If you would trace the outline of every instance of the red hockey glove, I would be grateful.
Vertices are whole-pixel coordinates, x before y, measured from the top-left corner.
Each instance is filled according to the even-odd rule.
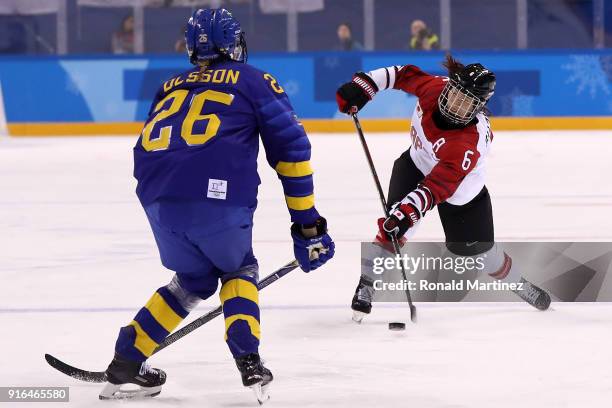
[[[347,82],[339,87],[336,94],[336,98],[339,111],[346,113],[351,113],[359,111],[373,98],[378,90],[378,87],[370,77],[364,73],[358,71],[354,76],[351,82]]]
[[[388,217],[381,222],[382,219],[379,220],[379,234],[382,237],[386,236],[388,241],[393,235],[399,240],[403,237],[406,232],[417,223],[419,219],[423,217],[427,211],[431,210],[435,204],[434,198],[429,188],[423,185],[419,185],[402,200],[394,204],[391,209]]]
[[[391,238],[385,230],[384,232],[383,225],[385,221],[385,218],[378,218],[378,232],[376,236],[375,241],[379,243],[382,247],[386,249],[390,252],[394,252],[394,247],[393,249]],[[402,247],[406,241],[406,237],[402,237],[398,239],[399,246]]]
[[[394,236],[399,240],[421,217],[419,212],[414,205],[399,202],[391,210],[389,216],[385,219],[379,219],[379,234],[385,237],[388,241]]]

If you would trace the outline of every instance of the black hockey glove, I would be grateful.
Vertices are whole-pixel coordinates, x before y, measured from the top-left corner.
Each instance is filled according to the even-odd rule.
[[[336,98],[339,111],[346,113],[355,113],[363,108],[375,95],[378,90],[377,86],[369,76],[362,72],[358,72],[354,76],[351,82],[347,82],[339,87],[336,94]]]

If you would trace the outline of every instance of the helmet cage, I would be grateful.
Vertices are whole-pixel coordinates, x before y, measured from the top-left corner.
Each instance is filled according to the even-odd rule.
[[[478,97],[455,80],[449,79],[438,99],[438,104],[441,114],[451,123],[459,125],[467,125],[483,108],[487,101]]]
[[[246,62],[248,55],[245,37],[245,34],[242,30],[237,37],[234,46],[229,49],[219,49],[220,53],[230,59],[239,62]]]

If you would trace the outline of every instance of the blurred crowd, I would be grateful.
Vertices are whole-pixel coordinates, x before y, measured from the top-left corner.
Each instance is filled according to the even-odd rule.
[[[495,0],[479,3],[469,0],[472,7],[458,7],[464,0],[452,0],[449,18],[452,22],[446,27],[445,42],[441,38],[442,2],[435,0],[140,0],[146,6],[140,15],[135,14],[134,0],[0,0],[0,54],[105,53],[124,54],[185,52],[183,33],[185,21],[195,7],[228,7],[241,22],[252,51],[327,51],[397,50],[428,51],[446,48],[505,49],[518,48],[517,0]],[[526,0],[528,8],[528,33],[527,48],[590,47],[594,44],[594,25],[597,20],[594,6],[603,0]],[[602,36],[609,47],[611,19],[606,19]],[[604,14],[612,15],[612,0],[604,0]],[[64,22],[64,48],[60,44],[61,18]],[[298,32],[292,48],[290,36],[291,31]],[[298,13],[294,20],[287,16],[292,12]],[[135,24],[139,17],[141,23],[140,32]],[[297,25],[296,31],[289,28],[291,22]],[[365,38],[368,21],[370,38]],[[57,6],[63,2],[67,6],[62,10]],[[373,5],[373,12],[365,6]]]
[[[412,22],[410,26],[411,37],[406,42],[406,48],[412,50],[419,50],[423,51],[436,50],[440,48],[438,36],[432,31],[428,27],[424,21],[416,19]],[[131,54],[135,53],[134,40],[134,16],[128,15],[122,21],[118,30],[113,33],[111,40],[111,49],[114,54]],[[353,37],[351,26],[348,22],[341,22],[337,28],[337,45],[333,49],[339,51],[360,51],[364,50],[364,46]],[[179,37],[175,42],[173,51],[178,53],[185,52],[185,40],[183,36],[183,28],[180,28]]]
[[[439,37],[431,30],[423,20],[417,19],[410,24],[410,38],[406,39],[405,49],[412,50],[427,51],[440,49]],[[117,30],[113,32],[110,41],[110,48],[113,54],[135,54],[134,16],[129,14],[122,19]],[[332,49],[338,51],[361,51],[365,49],[362,43],[354,38],[351,24],[347,22],[341,22],[337,27],[337,43]],[[26,23],[17,21],[9,29],[13,34],[8,36],[9,42],[4,48],[0,48],[0,53],[22,53],[26,51],[26,41],[19,41],[19,37],[27,35],[29,29]],[[180,53],[185,52],[184,27],[179,27],[172,52]],[[52,47],[45,47],[46,51],[53,52]]]

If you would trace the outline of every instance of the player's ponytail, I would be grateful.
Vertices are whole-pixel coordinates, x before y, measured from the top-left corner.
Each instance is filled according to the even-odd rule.
[[[199,66],[198,79],[203,82],[203,78],[204,74],[209,67],[210,65],[210,61],[208,60],[204,61],[200,61],[198,64]]]
[[[459,73],[461,71],[465,68],[465,65],[460,62],[456,59],[449,53],[447,53],[445,57],[445,61],[441,64],[447,69],[449,78],[453,74]]]

